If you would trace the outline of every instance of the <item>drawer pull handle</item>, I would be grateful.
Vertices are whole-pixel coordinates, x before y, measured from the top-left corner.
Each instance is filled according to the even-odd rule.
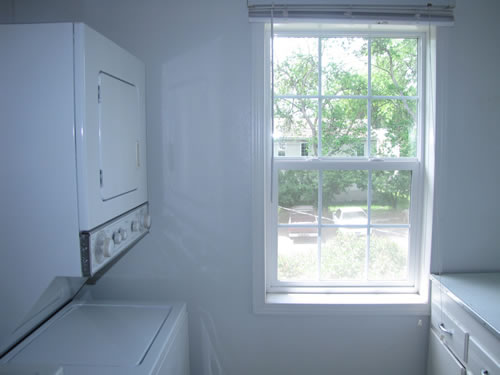
[[[448,329],[444,326],[444,323],[440,323],[442,324],[439,324],[439,329],[443,332],[449,335],[453,335],[453,331]],[[481,375],[483,375],[482,373]]]
[[[489,375],[489,372],[486,370],[482,369],[480,375]]]

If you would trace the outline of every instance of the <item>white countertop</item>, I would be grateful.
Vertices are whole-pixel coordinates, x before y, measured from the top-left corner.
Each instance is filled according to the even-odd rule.
[[[438,275],[433,275],[432,278],[438,281],[450,292],[457,302],[461,303],[471,314],[475,318],[499,338],[500,338],[500,271],[493,273],[453,273]]]

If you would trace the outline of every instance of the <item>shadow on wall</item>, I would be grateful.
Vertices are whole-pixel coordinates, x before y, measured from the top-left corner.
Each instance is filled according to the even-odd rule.
[[[150,175],[151,206],[155,223],[152,230],[153,247],[159,250],[155,263],[163,263],[165,269],[152,265],[160,277],[167,272],[172,279],[185,279],[184,275],[178,275],[182,268],[172,263],[190,264],[188,269],[205,273],[212,279],[215,271],[232,272],[228,267],[221,267],[221,259],[228,263],[227,257],[237,257],[238,251],[246,251],[250,234],[247,229],[250,225],[249,204],[249,175],[244,172],[250,168],[248,137],[250,130],[248,113],[240,110],[243,95],[232,92],[237,86],[228,85],[228,73],[235,69],[230,59],[220,58],[227,54],[227,40],[222,36],[218,35],[205,43],[193,45],[182,54],[172,57],[161,66],[160,95],[161,120],[148,129],[150,144],[148,166],[155,173]],[[230,178],[244,174],[244,178]]]

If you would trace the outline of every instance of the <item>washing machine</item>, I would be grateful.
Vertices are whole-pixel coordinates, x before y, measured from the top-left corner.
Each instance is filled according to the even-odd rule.
[[[181,302],[165,303],[118,301],[87,301],[78,299],[71,302],[20,343],[3,358],[0,365],[0,374],[19,375],[89,375],[189,375],[188,334],[186,304]]]

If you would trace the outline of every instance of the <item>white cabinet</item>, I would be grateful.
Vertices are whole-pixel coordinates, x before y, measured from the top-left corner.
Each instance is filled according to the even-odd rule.
[[[472,338],[470,339],[469,350],[468,364],[467,366],[469,375],[500,375],[500,366],[498,362],[490,355],[489,350],[483,348]]]
[[[427,375],[464,375],[466,374],[464,366],[460,363],[442,341],[434,330],[431,329],[429,343],[429,356],[427,370]]]
[[[500,325],[498,324],[500,304],[500,274],[495,273],[487,274],[450,274],[432,278],[431,325],[427,370],[427,375],[500,375]]]

